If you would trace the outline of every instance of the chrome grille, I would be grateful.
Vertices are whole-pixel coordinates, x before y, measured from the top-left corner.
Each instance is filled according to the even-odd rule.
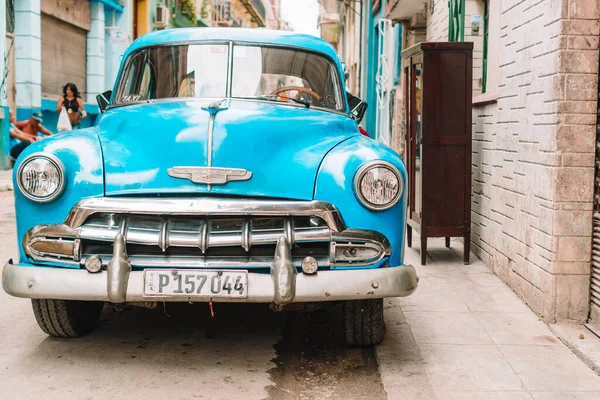
[[[62,224],[37,225],[28,230],[23,239],[24,252],[35,262],[77,265],[83,268],[84,261],[91,255],[100,256],[104,265],[112,258],[114,240],[119,232],[126,238],[127,259],[133,268],[174,267],[218,268],[268,268],[273,262],[277,240],[284,236],[290,245],[293,265],[299,267],[305,257],[310,256],[316,259],[320,268],[358,267],[376,264],[391,253],[391,246],[386,237],[376,231],[347,228],[337,209],[331,204],[319,201],[297,201],[266,199],[219,198],[215,197],[197,198],[115,198],[104,197],[85,199],[75,205]]]
[[[318,217],[260,217],[240,218],[236,217],[206,218],[185,218],[142,215],[123,215],[104,213],[91,215],[80,228],[79,239],[84,240],[112,242],[118,232],[123,234],[127,244],[156,246],[164,252],[170,247],[199,248],[204,254],[209,248],[220,247],[240,247],[249,252],[253,246],[274,245],[280,237],[285,236],[291,246],[302,243],[325,242],[331,241],[331,232],[325,221]]]

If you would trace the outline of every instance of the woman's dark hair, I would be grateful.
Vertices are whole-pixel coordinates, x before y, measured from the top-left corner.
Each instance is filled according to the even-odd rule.
[[[81,97],[75,84],[71,82],[68,82],[63,88],[63,95],[65,99],[67,95],[66,93],[66,89],[69,88],[72,92],[74,94],[75,98],[77,98]]]

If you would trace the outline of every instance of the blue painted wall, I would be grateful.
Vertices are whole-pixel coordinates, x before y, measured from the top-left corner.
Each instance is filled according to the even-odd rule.
[[[32,67],[35,63],[39,63],[41,58],[41,50],[39,44],[39,28],[23,22],[22,16],[36,16],[33,20],[40,24],[40,0],[25,1],[17,0],[15,4],[16,16],[15,27],[16,43],[20,47],[16,47],[17,75],[17,102],[16,117],[18,121],[27,120],[33,112],[41,112],[44,120],[43,125],[53,133],[57,132],[58,113],[56,113],[56,101],[41,98],[41,72]],[[96,3],[92,7],[102,4],[102,15],[105,19],[105,24],[102,28],[101,40],[93,46],[107,47],[109,52],[103,60],[104,64],[98,68],[88,69],[88,76],[95,76],[90,71],[110,72],[110,88],[119,65],[121,55],[125,50],[130,40],[132,19],[131,12],[133,1],[101,0],[87,0]],[[9,109],[0,97],[0,107],[4,109],[4,119],[0,119],[0,170],[9,166],[7,157],[10,149],[9,122]],[[87,117],[81,120],[81,128],[96,125],[100,115],[94,99],[90,97],[90,102],[84,101]],[[110,38],[110,32],[103,30],[107,26],[116,26],[122,29],[125,35],[124,43],[114,43]],[[0,37],[4,38],[5,0],[0,0]],[[0,45],[0,56],[4,56],[4,39]],[[105,83],[103,75],[99,74],[102,78],[100,88],[104,89]],[[3,61],[0,65],[0,76],[3,76]],[[87,45],[89,53],[90,42]],[[126,8],[122,4],[126,4]]]
[[[376,137],[376,125],[378,108],[377,105],[377,82],[376,80],[378,68],[379,36],[377,25],[380,20],[384,17],[384,12],[387,0],[382,0],[380,8],[374,16],[372,13],[372,2],[366,2],[366,16],[367,20],[366,27],[366,32],[363,33],[363,39],[368,42],[366,60],[367,60],[365,77],[366,83],[366,100],[369,105],[365,118],[365,128],[371,137]],[[402,28],[400,24],[395,24],[394,29],[395,47],[393,60],[390,60],[390,66],[394,71],[394,86],[398,85],[398,81],[400,76],[401,60],[400,58],[402,38]]]

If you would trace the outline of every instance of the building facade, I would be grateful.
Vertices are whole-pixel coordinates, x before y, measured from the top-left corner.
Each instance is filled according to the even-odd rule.
[[[280,17],[280,0],[134,0],[133,18],[134,30],[134,37],[138,37],[146,33],[156,30],[187,27],[235,27],[256,28],[265,27],[273,29],[286,29],[286,23]]]
[[[403,30],[400,24],[394,25],[391,20],[385,17],[386,0],[379,1],[363,0],[320,0],[321,10],[319,18],[321,36],[336,47],[342,61],[346,63],[347,71],[347,87],[350,92],[360,97],[368,103],[367,112],[361,124],[371,136],[397,150],[398,146],[392,133],[395,128],[395,98],[399,87],[400,67],[400,55],[403,39]]]
[[[496,1],[492,0],[431,0],[425,3],[415,0],[391,0],[386,6],[385,17],[408,28],[416,21],[423,21],[424,30],[418,41],[474,41],[473,65],[472,246],[475,253],[545,321],[598,322],[600,299],[600,226],[593,221],[594,212],[599,210],[594,177],[598,175],[596,156],[597,142],[599,14],[597,0]],[[400,112],[397,130],[392,133],[399,144],[405,139]],[[403,106],[400,92],[396,107]]]
[[[131,40],[132,35],[131,0],[90,0],[0,0],[0,18],[7,23],[0,27],[0,34],[4,39],[0,48],[3,62],[0,68],[1,81],[0,96],[1,114],[0,168],[7,168],[9,164],[9,109],[15,111],[18,120],[27,119],[32,112],[42,112],[46,128],[54,132],[57,123],[56,102],[61,95],[63,86],[68,82],[76,83],[89,117],[82,120],[82,127],[94,125],[98,116],[98,110],[95,99],[96,95],[112,88],[121,56]]]

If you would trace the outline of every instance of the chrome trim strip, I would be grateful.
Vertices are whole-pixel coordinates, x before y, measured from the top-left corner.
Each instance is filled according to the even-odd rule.
[[[128,255],[127,260],[133,268],[139,269],[148,268],[183,268],[216,269],[231,268],[235,269],[258,268],[269,268],[273,262],[273,256],[233,257],[213,258],[202,256],[167,256],[141,255]],[[106,267],[112,256],[110,253],[93,254],[102,260],[102,264]],[[330,267],[327,257],[319,256],[312,256],[317,260],[319,267]],[[300,270],[302,261],[306,256],[297,256],[292,258],[292,264]],[[83,269],[87,256],[77,263]]]
[[[202,221],[200,239],[200,248],[203,254],[205,253],[208,247],[208,236],[210,221]]]
[[[127,219],[123,218],[125,219],[121,219],[119,227],[119,233],[125,237],[125,240],[127,240]]]
[[[169,245],[167,237],[168,233],[168,227],[169,221],[168,219],[166,220],[163,218],[160,223],[159,244],[159,246],[163,252],[165,252]]]
[[[212,144],[214,124],[214,120],[216,115],[215,113],[210,113],[208,124],[208,132],[207,155],[207,167],[211,168],[212,164]],[[210,191],[211,189],[211,185],[207,183],[207,190]],[[211,103],[210,107],[213,103]]]
[[[228,57],[227,72],[226,93],[226,97],[230,98],[232,93],[233,75],[233,41],[229,39],[228,46]]]
[[[245,251],[250,251],[249,250],[251,246],[251,220],[245,220],[243,224],[241,237],[242,243],[242,247],[243,247]]]
[[[240,198],[221,198],[217,197],[203,198],[152,198],[142,197],[130,198],[108,197],[101,197],[82,200],[74,206],[65,220],[64,225],[73,229],[81,226],[89,216],[98,213],[131,214],[177,216],[249,216],[253,217],[316,216],[322,218],[333,232],[340,232],[345,230],[346,226],[337,208],[331,204],[320,201],[259,200]]]

